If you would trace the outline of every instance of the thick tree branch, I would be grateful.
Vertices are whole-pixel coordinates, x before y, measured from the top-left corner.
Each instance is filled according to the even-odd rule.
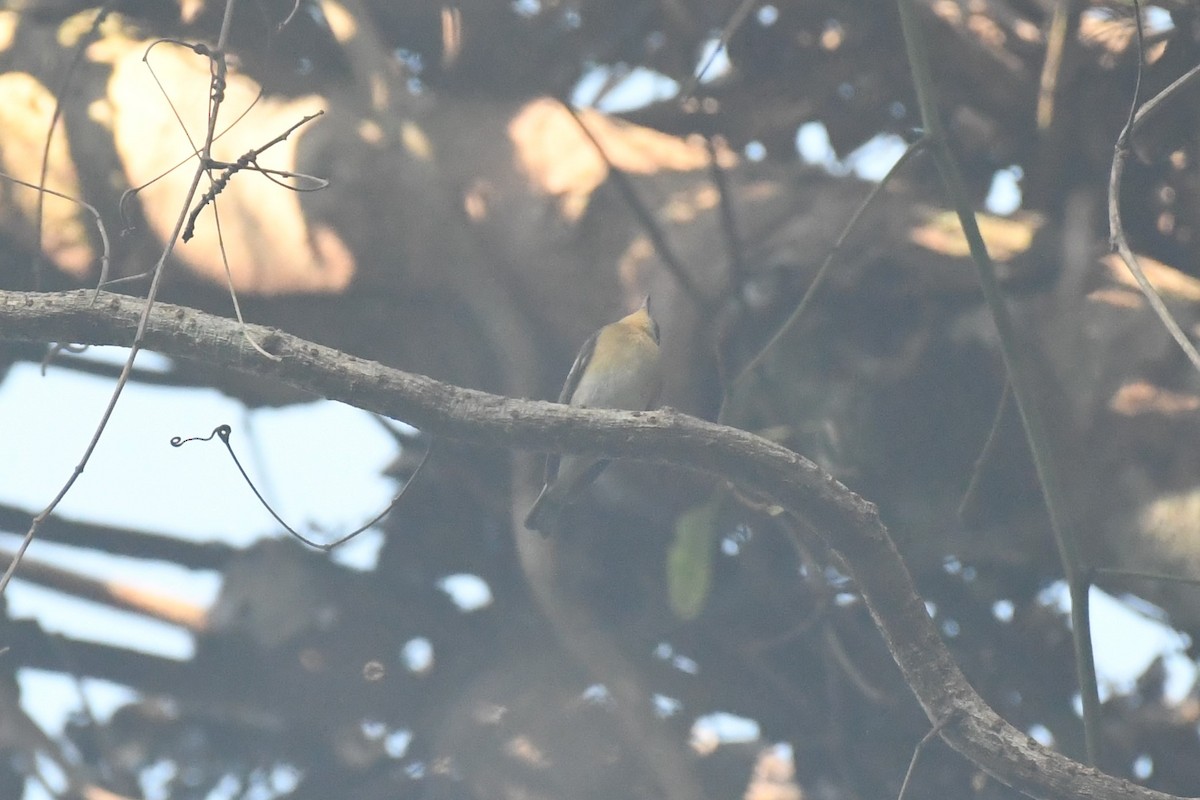
[[[929,717],[949,744],[996,778],[1032,797],[1166,800],[1171,797],[1098,772],[1042,747],[999,717],[970,686],[940,639],[901,559],[873,507],[809,461],[790,450],[746,432],[705,422],[668,409],[646,414],[577,409],[544,402],[516,400],[456,387],[356,358],[272,329],[250,326],[249,333],[280,361],[270,361],[254,351],[236,322],[181,307],[157,303],[147,319],[143,346],[166,354],[275,378],[319,395],[402,420],[434,434],[496,446],[596,454],[675,464],[723,477],[745,491],[802,514],[844,556],[897,664]],[[145,303],[133,298],[104,294],[93,304],[91,291],[56,294],[0,293],[0,339],[127,345],[131,342]]]

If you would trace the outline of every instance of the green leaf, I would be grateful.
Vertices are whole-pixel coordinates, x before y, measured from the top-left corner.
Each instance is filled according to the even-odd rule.
[[[667,559],[668,594],[672,610],[683,620],[694,620],[702,610],[711,587],[712,575],[712,556],[717,533],[717,523],[720,504],[719,494],[702,505],[694,507],[679,517],[676,523],[674,537]]]

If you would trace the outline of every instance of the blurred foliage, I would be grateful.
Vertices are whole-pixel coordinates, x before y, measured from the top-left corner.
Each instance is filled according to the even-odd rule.
[[[8,788],[33,770],[30,752],[52,750],[74,783],[145,798],[649,798],[670,796],[661,760],[637,734],[640,717],[684,755],[710,798],[893,797],[928,722],[901,679],[835,554],[797,523],[740,506],[719,487],[673,470],[617,465],[572,511],[556,553],[557,588],[590,613],[585,633],[615,643],[645,704],[632,710],[543,615],[514,538],[508,453],[439,441],[423,474],[385,524],[388,536],[375,571],[355,573],[287,542],[219,552],[152,533],[83,525],[48,526],[43,536],[83,547],[222,570],[224,586],[187,663],[50,635],[26,619],[0,627],[1,709],[15,706],[13,673],[28,666],[131,685],[141,698],[106,721],[74,718],[63,741],[46,743],[0,716],[0,782]],[[274,98],[320,93],[340,106],[347,137],[311,147],[346,193],[320,208],[366,265],[345,292],[248,299],[249,316],[370,357],[478,386],[499,386],[513,345],[488,313],[512,303],[541,361],[545,397],[583,332],[617,304],[612,265],[636,270],[640,226],[612,181],[600,181],[569,223],[557,196],[513,201],[507,187],[530,183],[500,135],[522,102],[545,95],[568,99],[585,78],[600,105],[620,86],[658,75],[675,93],[625,112],[621,118],[671,135],[710,135],[743,159],[728,170],[648,168],[634,185],[676,244],[708,259],[716,300],[704,306],[678,292],[661,304],[682,372],[669,403],[713,417],[722,375],[737,374],[793,309],[863,188],[850,174],[855,149],[883,137],[908,137],[917,119],[893,6],[836,0],[753,5],[712,70],[693,82],[739,2],[431,2],[267,0],[237,4],[231,57]],[[729,418],[809,456],[880,507],[948,644],[981,694],[1020,729],[1041,732],[1072,757],[1082,752],[1065,615],[1044,597],[1059,574],[1016,414],[1002,412],[966,520],[957,511],[987,441],[1005,383],[991,328],[956,244],[938,226],[936,175],[919,160],[850,240],[816,306],[734,399]],[[1135,413],[1114,403],[1121,388],[1141,379],[1152,398],[1191,401],[1200,389],[1155,326],[1132,314],[1138,298],[1094,265],[1104,249],[1108,168],[1134,83],[1133,22],[1126,3],[931,0],[922,5],[954,146],[981,205],[999,169],[1020,175],[1019,243],[1002,261],[1007,288],[1027,329],[1044,337],[1062,424],[1080,445],[1072,503],[1095,537],[1094,564],[1127,563],[1139,507],[1194,485],[1195,425],[1149,400]],[[1139,141],[1121,200],[1135,248],[1185,272],[1199,264],[1198,112],[1194,87],[1161,112]],[[1105,707],[1106,770],[1179,794],[1197,786],[1197,691],[1168,702],[1161,663]],[[25,0],[5,13],[4,67],[56,88],[72,55],[62,31],[97,12],[72,0]],[[1149,96],[1200,60],[1200,23],[1194,3],[1153,6],[1143,94]],[[88,71],[84,87],[62,97],[87,191],[115,198],[118,170],[86,91],[104,92],[106,74]],[[104,7],[143,36],[214,37],[225,9],[221,2],[125,0]],[[908,797],[1013,797],[1013,793],[938,744],[924,752]],[[295,394],[178,364],[179,384],[215,385],[254,404],[295,402]],[[394,91],[397,117],[379,140],[404,140],[410,163],[372,150],[378,85]],[[465,611],[440,587],[447,575],[478,575],[492,592],[489,605]],[[5,285],[27,286],[22,256],[33,240],[7,224],[0,266]],[[725,180],[739,237],[718,222],[718,203],[685,207],[680,196]],[[823,174],[802,163],[795,144],[801,127],[827,135],[832,151]],[[470,274],[451,243],[474,237],[484,253],[522,268]],[[175,299],[224,309],[225,296],[191,275],[172,283]],[[720,712],[755,722],[749,741],[718,741],[703,719]],[[417,137],[455,154],[427,183]],[[1056,9],[1068,30],[1061,62],[1046,60]],[[1195,595],[1167,607],[1178,625],[1194,624]],[[24,530],[21,511],[4,509],[5,530]],[[39,355],[16,347],[0,351],[4,364]],[[567,282],[550,285],[536,269],[557,270]],[[405,447],[393,473],[410,475]],[[582,280],[603,273],[605,294]],[[382,53],[387,70],[363,68]],[[76,280],[51,271],[49,286]],[[1175,298],[1186,321],[1195,308]]]

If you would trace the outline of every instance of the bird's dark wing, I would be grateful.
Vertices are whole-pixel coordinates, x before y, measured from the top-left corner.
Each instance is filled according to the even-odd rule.
[[[599,331],[590,336],[585,342],[578,353],[565,381],[557,402],[568,405],[590,360],[594,351]],[[545,483],[552,483],[557,476],[560,459],[560,455],[556,453],[547,454],[545,465],[544,478]]]
[[[558,399],[559,404],[569,404],[571,399],[589,362],[592,358],[599,332],[599,330],[590,336],[580,349],[564,383]]]

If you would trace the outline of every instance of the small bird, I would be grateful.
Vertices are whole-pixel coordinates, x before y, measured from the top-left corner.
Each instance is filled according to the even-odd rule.
[[[636,311],[600,329],[587,340],[579,352],[557,401],[572,406],[632,410],[647,410],[657,403],[662,386],[658,325],[651,317],[648,296]],[[596,478],[608,464],[608,460],[591,456],[559,456],[553,454],[547,457],[545,485],[530,510],[525,521],[526,528],[549,534],[563,508],[574,499],[578,492]]]

